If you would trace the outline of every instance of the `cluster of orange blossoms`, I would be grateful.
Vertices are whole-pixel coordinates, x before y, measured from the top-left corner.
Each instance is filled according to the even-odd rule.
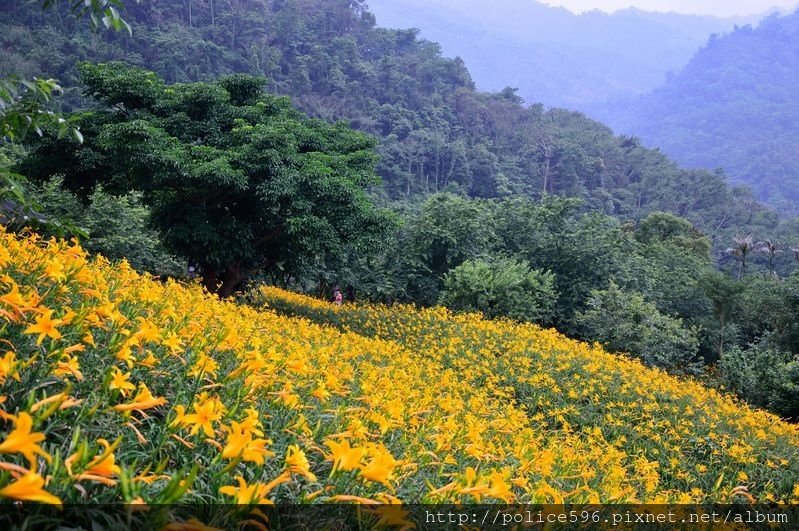
[[[257,294],[271,310],[221,301],[194,285],[153,281],[120,264],[89,258],[77,244],[0,234],[0,499],[48,503],[113,502],[159,504],[213,500],[244,505],[282,502],[453,503],[726,502],[741,499],[799,503],[799,433],[795,427],[688,380],[678,379],[531,325],[486,321],[474,315],[453,315],[445,310],[371,306],[337,307],[270,287]]]

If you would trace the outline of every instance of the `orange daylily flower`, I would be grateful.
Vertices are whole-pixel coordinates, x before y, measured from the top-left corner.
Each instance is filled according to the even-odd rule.
[[[36,318],[35,324],[28,327],[24,332],[27,334],[39,334],[36,342],[37,346],[41,344],[46,336],[52,339],[60,339],[62,336],[57,327],[63,323],[63,321],[59,319],[52,319],[53,310],[46,310],[42,315]]]
[[[87,464],[83,472],[77,475],[73,474],[71,466],[75,459],[80,458],[80,452],[74,453],[65,460],[66,467],[72,477],[79,480],[88,480],[100,482],[108,486],[114,486],[117,482],[112,478],[118,475],[121,471],[120,467],[115,464],[115,459],[113,451],[117,444],[111,445],[104,439],[98,439],[98,443],[104,447],[104,451]]]
[[[316,481],[316,477],[310,470],[310,465],[305,452],[296,445],[290,445],[287,449],[285,460],[285,464],[288,471],[305,476],[312,481]]]
[[[18,361],[14,352],[8,351],[0,360],[0,384],[5,383],[6,379],[10,377],[20,382],[20,378],[16,368]]]
[[[59,498],[45,491],[43,488],[45,481],[37,472],[30,471],[15,481],[0,489],[0,497],[21,501],[38,502],[61,506],[62,502]]]
[[[217,397],[209,398],[207,393],[203,393],[198,399],[199,403],[193,404],[194,413],[183,415],[181,421],[182,425],[191,425],[190,435],[195,435],[202,429],[206,436],[211,437],[215,435],[212,423],[221,419],[224,414],[225,410],[224,406]]]
[[[272,444],[271,440],[260,438],[253,438],[253,433],[245,429],[243,425],[232,420],[231,427],[225,429],[228,431],[226,447],[222,450],[222,457],[226,459],[231,459],[240,458],[244,461],[263,465],[266,457],[272,457],[276,454],[266,448],[266,444]]]
[[[366,449],[361,447],[352,448],[349,441],[345,440],[339,443],[329,440],[324,443],[331,451],[330,455],[325,458],[333,462],[333,471],[346,471],[358,469],[361,465],[361,461],[366,454]]]
[[[108,386],[109,390],[118,389],[123,397],[127,397],[130,391],[132,391],[136,389],[135,385],[129,381],[131,374],[129,373],[124,373],[115,366],[112,375],[112,379]]]
[[[64,356],[57,364],[53,372],[54,376],[65,376],[71,374],[79,381],[83,381],[83,375],[81,371],[78,358],[73,356]]]
[[[37,444],[45,440],[45,434],[30,431],[33,425],[32,417],[26,412],[22,412],[17,416],[8,415],[14,423],[15,428],[0,445],[0,453],[21,453],[28,461],[32,467],[36,464],[36,455],[43,456],[49,463],[52,457]]]
[[[162,397],[154,397],[144,383],[140,383],[137,395],[134,397],[132,402],[125,404],[120,404],[113,407],[114,410],[120,411],[143,410],[150,409],[167,403],[166,399]]]
[[[382,449],[377,451],[368,463],[361,468],[361,476],[368,480],[384,484],[391,488],[390,480],[394,479],[393,470],[397,463],[393,456],[386,450]]]
[[[231,496],[235,498],[235,503],[239,505],[264,504],[272,504],[273,502],[266,497],[275,487],[290,480],[290,474],[285,472],[267,484],[256,483],[249,486],[241,476],[235,477],[240,486],[225,486],[220,488],[220,493]]]

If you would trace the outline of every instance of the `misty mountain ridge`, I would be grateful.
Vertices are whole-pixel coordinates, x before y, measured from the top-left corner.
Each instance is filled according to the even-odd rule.
[[[792,214],[799,212],[799,122],[799,95],[795,89],[799,80],[799,12],[785,17],[772,16],[765,19],[756,27],[744,26],[729,34],[713,37],[677,75],[673,76],[662,86],[643,96],[621,100],[597,109],[591,115],[611,126],[616,132],[639,136],[648,145],[658,147],[687,167],[722,168],[733,183],[751,186],[762,200]]]
[[[642,94],[654,89],[664,81],[669,71],[679,71],[711,34],[728,32],[739,26],[756,22],[761,16],[718,18],[720,17],[647,12],[632,7],[609,14],[596,10],[577,15],[566,9],[524,0],[501,0],[487,4],[448,3],[444,0],[370,0],[369,5],[381,27],[419,28],[421,37],[440,43],[445,56],[461,56],[480,90],[496,91],[508,86],[517,87],[519,95],[529,104],[540,102],[548,106],[562,107],[589,112],[606,100]]]

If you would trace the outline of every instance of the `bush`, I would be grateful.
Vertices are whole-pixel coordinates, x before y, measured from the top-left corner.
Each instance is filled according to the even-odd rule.
[[[719,372],[723,383],[733,390],[742,398],[751,404],[767,408],[782,416],[794,419],[799,418],[799,361],[796,356],[773,347],[770,335],[744,348],[736,347],[725,352],[719,362]]]
[[[546,324],[551,320],[557,296],[555,289],[555,279],[552,273],[531,269],[527,262],[510,259],[502,259],[494,261],[476,260],[469,260],[444,275],[444,288],[439,299],[439,303],[454,310],[476,311],[481,312],[488,318],[503,317]]]
[[[126,259],[134,269],[159,275],[180,276],[185,274],[185,264],[166,251],[156,231],[148,225],[149,210],[142,204],[140,192],[133,192],[120,196],[111,195],[98,186],[91,194],[86,205],[82,204],[79,198],[62,187],[63,180],[57,176],[32,190],[33,199],[42,206],[42,212],[49,217],[66,220],[86,231],[90,238],[83,244],[87,250],[113,260]]]
[[[639,293],[628,293],[619,288],[614,282],[608,289],[593,292],[588,304],[589,308],[585,311],[578,314],[577,319],[587,338],[598,341],[612,351],[627,352],[640,359],[646,364],[683,372],[695,372],[698,366],[695,361],[699,346],[696,329],[685,327],[681,318],[670,317],[659,312],[656,306],[648,301]]]

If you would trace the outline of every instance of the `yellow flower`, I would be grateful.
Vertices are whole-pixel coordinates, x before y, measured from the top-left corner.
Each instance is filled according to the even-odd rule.
[[[112,408],[118,411],[145,410],[156,407],[167,403],[166,399],[162,397],[154,397],[144,383],[140,383],[137,395],[133,399],[131,403],[117,405]]]
[[[129,381],[131,374],[129,373],[124,373],[115,366],[112,375],[112,379],[108,386],[110,390],[118,389],[123,397],[127,397],[130,391],[132,391],[136,389],[135,385]]]
[[[151,368],[158,364],[158,360],[153,354],[150,350],[145,350],[147,355],[144,359],[139,361],[139,365],[145,367]]]
[[[188,374],[194,377],[199,377],[205,375],[213,378],[216,377],[216,372],[218,368],[218,364],[204,353],[200,353],[197,360]]]
[[[83,342],[91,346],[96,347],[96,344],[94,340],[93,336],[90,331],[87,331],[82,339]]]
[[[273,457],[275,453],[265,448],[267,444],[272,444],[271,440],[260,438],[253,438],[253,432],[245,430],[243,425],[232,420],[230,428],[225,428],[228,432],[226,445],[222,452],[222,457],[226,459],[231,459],[240,458],[244,461],[249,462],[253,462],[259,465],[263,465],[266,457]]]
[[[33,432],[31,430],[33,423],[32,417],[26,412],[22,412],[17,416],[8,415],[15,424],[15,428],[0,445],[0,453],[21,453],[28,461],[32,468],[36,463],[36,455],[40,455],[49,462],[51,457],[37,444],[45,440],[45,434]]]
[[[384,484],[391,488],[390,480],[394,479],[393,470],[396,465],[396,461],[388,451],[384,449],[380,449],[374,453],[370,461],[361,468],[361,476],[368,480]]]
[[[218,421],[223,417],[225,410],[224,406],[218,398],[208,398],[208,394],[204,393],[198,398],[199,402],[193,405],[194,413],[183,415],[182,424],[192,426],[189,434],[194,435],[202,429],[206,436],[211,437],[215,435],[212,423]]]
[[[361,461],[366,453],[366,449],[361,447],[352,448],[349,441],[345,440],[340,443],[330,440],[325,442],[326,446],[330,449],[330,455],[325,458],[333,462],[333,471],[348,471],[358,469],[361,465]]]
[[[8,351],[4,357],[0,358],[0,384],[4,384],[8,377],[14,378],[15,380],[19,382],[20,378],[17,372],[16,365],[17,367],[17,360],[14,352]]]
[[[104,484],[108,486],[114,486],[117,482],[111,478],[117,476],[121,471],[120,467],[115,464],[115,458],[113,452],[114,448],[104,439],[98,439],[98,443],[104,448],[104,451],[89,462],[86,466],[83,472],[76,475],[72,474],[72,463],[81,456],[79,451],[65,459],[65,464],[69,472],[75,479],[96,481]]]
[[[409,519],[410,514],[408,510],[403,508],[400,501],[396,498],[385,495],[388,499],[382,504],[372,509],[365,509],[370,513],[374,514],[378,517],[378,521],[373,526],[380,529],[385,528],[395,529],[401,531],[415,529],[416,525]]]
[[[486,491],[486,495],[495,498],[503,500],[508,503],[511,503],[514,499],[513,493],[509,485],[508,485],[504,474],[500,472],[494,472],[489,476],[490,488]]]
[[[290,474],[284,473],[268,484],[256,483],[249,486],[241,476],[235,477],[240,486],[225,486],[220,488],[220,493],[230,496],[235,497],[235,503],[239,505],[264,504],[273,504],[266,496],[278,485],[284,483],[290,480]]]
[[[167,338],[162,341],[162,344],[169,347],[172,353],[177,353],[182,347],[182,342],[176,333],[172,332]]]
[[[46,336],[52,339],[59,339],[63,336],[56,328],[63,323],[60,319],[52,319],[53,310],[46,310],[42,315],[36,318],[35,324],[28,327],[24,332],[27,334],[39,334],[36,344],[40,346]]]
[[[287,470],[293,473],[302,475],[312,481],[316,481],[316,477],[310,470],[310,465],[305,453],[296,445],[290,445],[287,449],[285,460],[285,463]]]
[[[23,316],[23,310],[27,305],[26,301],[19,291],[19,286],[14,282],[10,292],[4,295],[0,296],[0,303],[10,306],[14,314],[13,314],[0,310],[0,315],[5,315],[11,322],[18,322],[19,318]]]
[[[186,413],[185,406],[181,404],[176,406],[174,410],[177,416],[169,423],[169,427],[178,427],[183,425],[186,423],[185,419]]]
[[[30,471],[15,481],[0,489],[0,497],[21,501],[38,502],[62,506],[62,502],[59,498],[43,490],[44,483],[44,479],[37,473]]]
[[[78,381],[83,381],[83,375],[80,370],[80,366],[78,358],[74,356],[64,356],[57,364],[53,372],[54,375],[60,377],[72,374]]]

